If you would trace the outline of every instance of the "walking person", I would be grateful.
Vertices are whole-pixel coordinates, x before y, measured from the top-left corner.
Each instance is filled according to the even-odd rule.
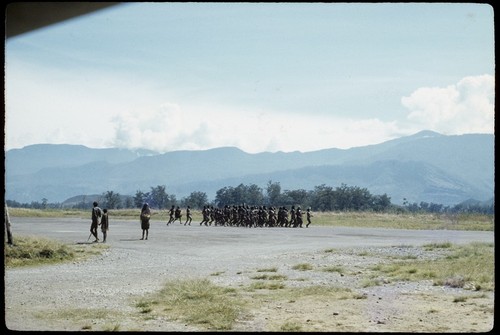
[[[298,206],[296,210],[296,222],[294,227],[298,227],[302,228],[303,226],[302,227],[303,222],[302,213],[300,206]]]
[[[148,239],[148,234],[150,226],[150,223],[151,211],[149,206],[148,203],[144,203],[142,207],[140,217],[142,233],[142,237],[141,240]]]
[[[308,207],[306,212],[306,216],[307,220],[306,228],[308,228],[308,227],[311,223],[311,217],[313,217],[313,214],[311,213],[311,209],[312,208]]]
[[[182,224],[182,217],[181,210],[179,206],[177,206],[175,212],[175,217],[173,222],[171,223],[173,223],[178,220],[179,220],[179,223]]]
[[[109,224],[108,211],[105,207],[103,210],[103,212],[100,225],[101,225],[101,230],[103,234],[103,243],[106,243],[107,233],[107,232],[109,229]]]
[[[184,224],[185,226],[187,222],[189,226],[192,221],[192,218],[191,213],[190,206],[187,206],[186,211],[186,222]]]
[[[289,227],[296,227],[296,216],[295,207],[292,205],[290,212],[290,218],[291,216],[289,223]]]
[[[170,210],[169,211],[169,221],[167,222],[167,226],[168,225],[174,221],[175,210],[175,206],[173,205],[172,205]]]
[[[200,223],[200,227],[203,224],[205,224],[205,226],[208,226],[209,218],[210,220],[209,213],[209,208],[205,205],[202,211],[202,214],[203,218],[201,222]]]
[[[100,219],[102,215],[102,210],[99,206],[98,208],[98,204],[95,200],[93,203],[92,216],[92,220],[90,229],[91,235],[93,235],[95,239],[94,242],[99,242],[97,228],[100,223]]]

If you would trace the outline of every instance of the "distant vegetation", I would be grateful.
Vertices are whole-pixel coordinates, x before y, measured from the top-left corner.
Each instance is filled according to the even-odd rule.
[[[438,230],[442,229],[480,231],[494,231],[494,215],[490,214],[470,213],[424,213],[398,212],[380,213],[365,211],[334,211],[330,212],[313,212],[312,227],[373,227],[393,229]],[[83,209],[42,209],[20,208],[9,208],[10,217],[30,217],[77,218],[90,218],[90,207]],[[133,220],[139,220],[140,209],[134,208],[132,209],[115,209],[107,211],[112,219]],[[169,217],[168,210],[152,209],[152,220],[166,222]],[[190,225],[198,225],[202,219],[201,210],[192,210],[193,221]],[[185,220],[185,209],[183,208],[183,220]]]
[[[165,185],[169,203],[182,206],[183,197],[195,209],[197,205],[190,198],[198,191],[206,192],[209,197],[203,204],[217,205],[215,192],[262,188],[264,198],[270,181],[280,181],[281,187],[282,203],[268,202],[274,206],[290,205],[288,197],[294,198],[305,190],[315,192],[324,184],[326,193],[343,187],[341,183],[369,189],[373,196],[387,194],[395,204],[402,205],[404,197],[410,202],[425,202],[453,206],[468,199],[488,200],[494,197],[494,134],[443,135],[428,131],[373,145],[342,150],[333,148],[309,152],[266,152],[250,154],[233,147],[224,147],[205,150],[170,151],[163,154],[116,148],[96,149],[73,145],[55,145],[41,144],[6,151],[6,172],[5,199],[28,203],[34,200],[40,204],[60,202],[63,208],[91,202],[96,197],[108,198],[110,208],[131,208],[135,206],[136,192],[153,195],[151,191],[160,191],[163,186],[150,188],[156,185]],[[342,206],[326,201],[321,206],[315,204],[315,199],[310,199],[310,206],[316,211],[338,210],[335,206]],[[246,204],[260,206],[269,204],[245,201]],[[159,201],[154,206],[162,209],[162,199],[153,199]],[[89,179],[89,166],[92,166],[92,177]],[[295,205],[307,206],[295,199]]]
[[[21,203],[11,200],[6,201],[7,207],[18,208],[45,209],[87,209],[92,207],[92,202],[97,200],[101,207],[111,209],[140,208],[146,201],[155,209],[165,209],[175,206],[185,207],[189,206],[193,209],[200,209],[207,205],[221,208],[225,206],[239,205],[283,207],[297,206],[308,207],[317,212],[342,211],[390,213],[445,213],[454,214],[461,213],[494,214],[494,199],[487,203],[483,203],[476,201],[469,201],[451,206],[445,206],[441,204],[424,202],[416,203],[410,203],[405,199],[403,205],[396,205],[391,203],[391,199],[387,194],[373,195],[368,189],[344,184],[335,188],[322,184],[309,191],[302,189],[282,191],[280,183],[269,181],[265,190],[255,184],[246,185],[241,184],[236,187],[224,187],[218,190],[214,200],[209,201],[206,193],[198,191],[193,192],[188,196],[178,201],[174,194],[168,194],[165,184],[151,187],[149,191],[137,190],[134,196],[122,195],[113,191],[107,191],[97,196],[82,196],[74,197],[72,202],[68,200],[63,203],[49,203],[48,199],[42,198],[41,202]]]

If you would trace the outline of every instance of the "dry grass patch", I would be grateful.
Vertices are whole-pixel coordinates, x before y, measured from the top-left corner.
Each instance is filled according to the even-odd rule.
[[[141,299],[135,306],[140,309],[141,314],[151,314],[150,317],[161,316],[166,316],[174,320],[181,320],[187,323],[201,326],[206,329],[213,330],[230,330],[236,320],[243,310],[243,303],[235,289],[216,286],[210,281],[206,279],[193,279],[182,281],[172,281],[165,284],[164,288],[150,297]]]
[[[355,212],[315,212],[312,224],[314,226],[331,226],[336,227],[340,226],[349,227],[375,227],[395,229],[429,229],[433,230],[438,229],[469,230],[486,231],[493,231],[494,227],[494,215],[472,214],[454,214],[451,219],[450,214],[416,213],[389,213]]]
[[[283,289],[285,288],[285,284],[281,282],[264,282],[260,281],[258,282],[252,283],[249,288],[249,290],[253,291],[254,290],[278,290]]]
[[[292,269],[302,271],[312,270],[313,268],[313,266],[311,264],[307,263],[300,263],[293,266],[292,265]]]
[[[255,314],[265,315],[267,331],[310,331],[313,324],[317,324],[322,322],[317,320],[310,323],[298,316],[307,314],[312,311],[311,309],[337,305],[342,301],[363,299],[367,297],[348,288],[320,285],[313,285],[304,287],[288,287],[278,290],[252,291],[248,291],[245,297],[248,302],[247,307]]]
[[[321,268],[321,271],[328,272],[336,272],[340,274],[345,273],[345,271],[343,267],[341,266],[328,266]]]
[[[102,244],[68,245],[55,240],[37,236],[15,236],[14,240],[16,244],[12,245],[4,244],[4,258],[6,267],[33,266],[79,260],[82,260],[92,256],[100,254],[110,246]]]
[[[279,270],[275,267],[271,267],[273,268],[267,268],[257,269],[257,272],[276,272]]]
[[[433,280],[434,285],[445,285],[462,288],[477,290],[494,290],[494,245],[491,243],[473,243],[466,245],[454,245],[447,243],[437,244],[425,246],[426,250],[433,250],[437,248],[446,249],[447,251],[446,255],[439,259],[423,261],[417,260],[412,260],[396,261],[389,264],[379,264],[371,268],[375,275],[382,274],[395,281],[429,280]]]
[[[121,313],[118,313],[112,310],[100,308],[96,309],[92,308],[63,308],[65,309],[49,310],[38,312],[34,315],[39,319],[50,320],[66,320],[76,325],[80,324],[80,330],[95,330],[98,328],[104,331],[116,331],[120,330],[120,321],[126,316]]]
[[[265,274],[261,274],[251,277],[251,279],[262,280],[286,280],[287,278],[287,276],[278,274],[271,274],[273,275]]]

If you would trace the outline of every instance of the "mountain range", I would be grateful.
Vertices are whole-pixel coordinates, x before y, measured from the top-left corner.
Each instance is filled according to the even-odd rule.
[[[269,181],[279,182],[282,190],[311,189],[322,184],[336,188],[342,184],[367,188],[373,194],[387,194],[395,204],[402,204],[405,198],[410,203],[430,202],[447,205],[453,205],[469,199],[485,201],[494,198],[494,134],[443,135],[432,131],[423,131],[414,135],[403,137],[378,144],[347,149],[334,148],[308,152],[267,152],[251,154],[233,147],[224,147],[206,150],[190,151],[185,150],[160,153],[148,150],[109,149],[96,149],[79,145],[41,144],[27,146],[21,149],[12,149],[5,152],[5,199],[21,202],[40,201],[44,198],[51,202],[61,202],[76,195],[97,194],[112,191],[125,195],[134,195],[138,191],[147,192],[159,185],[165,185],[168,194],[173,194],[180,199],[196,191],[205,192],[209,199],[214,199],[217,191],[224,187],[255,184],[264,189]]]

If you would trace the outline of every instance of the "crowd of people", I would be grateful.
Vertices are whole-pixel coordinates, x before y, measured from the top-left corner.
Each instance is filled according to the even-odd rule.
[[[290,210],[283,206],[277,209],[272,206],[261,206],[235,205],[231,206],[227,205],[221,208],[205,205],[202,211],[202,220],[198,225],[213,226],[223,226],[246,227],[250,228],[255,227],[279,227],[302,228],[304,223],[304,214],[299,206],[291,206]],[[97,230],[100,224],[103,235],[103,242],[106,242],[107,232],[109,229],[109,222],[107,209],[101,209],[97,202],[93,202],[92,220],[90,232],[95,238],[94,242],[99,242]],[[173,224],[178,220],[180,224],[189,225],[192,223],[192,218],[190,206],[186,207],[186,221],[182,221],[182,211],[180,207],[172,205],[169,211],[169,219],[166,224],[168,225]],[[141,240],[148,239],[150,225],[151,209],[148,203],[144,203],[141,209],[140,218],[142,232],[142,236]],[[313,215],[308,207],[305,214],[306,220],[305,228],[309,227]]]
[[[304,214],[300,207],[291,206],[290,211],[285,207],[276,208],[272,206],[261,206],[235,205],[231,206],[227,205],[221,208],[205,205],[202,211],[202,220],[199,225],[212,226],[228,226],[251,227],[298,227],[302,228],[304,221],[303,216]],[[169,212],[169,218],[167,225],[171,224],[177,221],[182,225],[182,211],[179,206],[172,206]],[[311,223],[312,212],[308,207],[305,214],[306,218],[306,229]],[[190,225],[192,220],[190,208],[188,205],[186,210],[187,218],[183,225]]]

